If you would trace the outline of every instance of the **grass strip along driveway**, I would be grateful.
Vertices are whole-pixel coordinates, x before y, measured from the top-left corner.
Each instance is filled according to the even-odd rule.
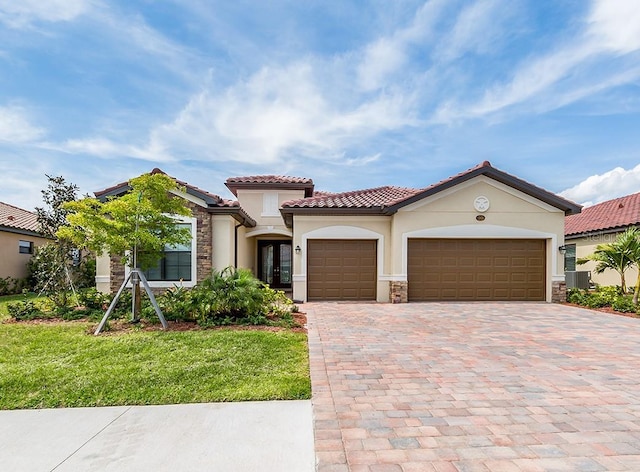
[[[131,331],[95,337],[87,334],[93,325],[83,322],[30,324],[14,323],[0,323],[0,409],[162,404],[205,402],[311,398],[306,337],[304,333],[223,329],[219,330],[169,331]]]

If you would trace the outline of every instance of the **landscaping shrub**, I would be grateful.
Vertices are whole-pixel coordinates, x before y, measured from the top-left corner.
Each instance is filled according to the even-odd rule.
[[[613,309],[619,312],[628,313],[633,313],[637,312],[637,307],[633,303],[632,298],[624,296],[620,296],[610,305]]]
[[[31,300],[25,299],[25,300],[7,304],[7,311],[11,318],[17,321],[22,321],[46,318],[52,317],[43,311]]]
[[[21,294],[24,290],[28,289],[29,285],[27,278],[20,279],[11,277],[6,277],[4,278],[0,278],[0,296],[9,295]]]

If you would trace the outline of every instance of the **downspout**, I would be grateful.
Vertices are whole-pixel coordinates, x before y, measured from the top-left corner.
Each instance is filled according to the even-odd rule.
[[[234,226],[234,267],[237,268],[238,264],[238,228],[244,225],[240,223]]]

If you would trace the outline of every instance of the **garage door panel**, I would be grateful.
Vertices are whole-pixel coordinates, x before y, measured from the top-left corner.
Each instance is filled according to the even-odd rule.
[[[317,300],[376,300],[377,273],[377,241],[373,240],[309,240],[307,244],[307,296],[310,301]]]
[[[545,240],[531,240],[415,239],[409,239],[408,259],[409,300],[545,300],[546,267]]]

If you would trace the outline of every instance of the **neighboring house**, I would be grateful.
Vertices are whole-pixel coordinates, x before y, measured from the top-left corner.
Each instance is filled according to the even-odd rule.
[[[47,242],[46,238],[42,237],[38,231],[37,217],[35,213],[4,203],[0,202],[0,278],[10,277],[19,279],[27,277],[27,264],[36,247]]]
[[[367,300],[383,302],[438,300],[517,300],[562,301],[564,296],[563,260],[558,248],[564,244],[564,216],[580,212],[580,206],[493,167],[486,161],[474,168],[421,190],[388,186],[342,193],[315,192],[313,181],[307,178],[274,176],[229,177],[226,184],[238,201],[230,201],[178,181],[187,191],[181,195],[189,201],[195,216],[184,224],[190,224],[195,238],[188,248],[167,248],[164,270],[152,271],[152,286],[191,285],[204,278],[212,268],[221,269],[229,265],[248,268],[273,287],[291,292],[294,299],[300,301],[333,300]],[[116,258],[98,258],[98,287],[104,291],[117,289],[125,274]],[[120,195],[128,190],[127,183],[96,193],[97,198]]]
[[[640,192],[630,195],[600,203],[583,209],[580,214],[568,216],[565,221],[565,271],[591,271],[591,278],[594,283],[605,286],[610,285],[620,285],[620,276],[613,270],[606,270],[601,275],[594,272],[596,262],[591,262],[581,265],[576,265],[576,260],[589,255],[595,251],[597,245],[614,242],[618,234],[633,226],[640,225]],[[629,286],[634,286],[637,278],[637,269],[630,269],[624,274]]]

